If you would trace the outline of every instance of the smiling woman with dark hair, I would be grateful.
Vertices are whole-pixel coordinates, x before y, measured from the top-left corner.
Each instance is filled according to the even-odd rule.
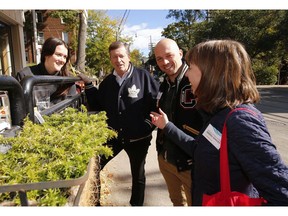
[[[61,76],[71,76],[67,68],[67,64],[70,59],[70,54],[69,49],[66,43],[62,40],[58,38],[51,37],[47,39],[43,45],[41,53],[41,62],[37,65],[26,67],[24,69],[17,73],[16,78],[19,82],[26,76],[48,75]],[[38,86],[34,88],[41,89],[45,88],[50,91],[50,97],[52,103],[56,103],[64,99],[68,94],[72,95],[76,94],[76,85],[66,84],[58,86],[60,85]]]
[[[62,40],[58,38],[55,38],[51,37],[47,39],[43,45],[41,55],[41,64],[42,62],[50,75],[60,72],[60,75],[65,76],[69,75],[68,74],[66,66],[70,59],[70,52],[69,48],[66,43]],[[48,61],[51,56],[52,58],[54,54],[57,60],[58,60],[58,64],[56,64],[53,68],[53,64],[49,65],[49,61]],[[62,62],[61,60],[62,57]]]

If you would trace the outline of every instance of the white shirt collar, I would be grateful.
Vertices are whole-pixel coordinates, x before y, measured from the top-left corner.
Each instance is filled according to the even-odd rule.
[[[114,68],[113,73],[113,74],[116,78],[116,80],[120,87],[122,84],[129,75],[131,71],[132,65],[130,64],[128,69],[127,72],[124,73],[122,77],[121,78],[115,70]]]

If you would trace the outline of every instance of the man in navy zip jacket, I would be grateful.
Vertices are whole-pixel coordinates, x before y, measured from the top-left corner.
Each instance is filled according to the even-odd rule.
[[[152,137],[152,132],[155,128],[150,119],[149,115],[151,111],[156,110],[156,100],[159,86],[155,79],[146,70],[134,67],[130,61],[129,50],[128,45],[118,41],[112,43],[109,47],[109,52],[111,64],[113,65],[114,69],[100,84],[98,89],[92,85],[91,81],[83,74],[79,75],[85,83],[85,91],[90,112],[91,111],[106,111],[108,119],[107,124],[118,132],[118,137],[112,140],[108,141],[107,145],[111,147],[113,151],[113,155],[107,159],[102,156],[100,161],[101,169],[115,156],[124,149],[129,158],[132,177],[132,192],[130,202],[131,206],[143,206],[144,201],[145,185],[146,180],[145,175],[145,166],[146,158]]]

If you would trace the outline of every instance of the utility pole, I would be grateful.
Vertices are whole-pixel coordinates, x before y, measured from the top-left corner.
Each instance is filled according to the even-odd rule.
[[[151,56],[153,55],[154,44],[152,42],[152,37],[150,34],[150,44],[149,42],[148,46],[149,51],[150,49],[149,56]]]
[[[119,25],[117,30],[116,33],[116,41],[118,41],[120,39],[122,28],[124,25],[129,15],[130,11],[131,10],[125,10],[125,11]]]
[[[150,49],[149,55],[149,59],[153,56],[154,52],[153,53],[154,49],[154,44],[152,42],[152,37],[150,34],[150,42],[148,46],[149,51]],[[149,68],[149,70],[152,75],[153,75],[154,69],[154,65],[153,67],[150,63]]]

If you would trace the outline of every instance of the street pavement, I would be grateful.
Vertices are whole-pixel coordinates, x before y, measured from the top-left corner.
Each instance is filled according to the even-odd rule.
[[[261,97],[261,101],[256,105],[259,110],[263,113],[265,120],[273,142],[276,146],[283,160],[288,164],[288,156],[287,151],[288,153],[288,85],[282,85],[278,86],[259,86],[258,89],[260,93]]]
[[[258,86],[261,97],[261,102],[255,106],[262,112],[264,116],[273,141],[286,164],[288,164],[288,135],[287,137],[288,129],[288,85],[283,86]],[[129,201],[131,193],[131,177],[128,157],[124,151],[123,151],[109,162],[101,173],[101,177],[105,179],[105,186],[103,189],[105,192],[102,202],[102,206],[130,206]],[[172,206],[164,179],[159,171],[156,153],[155,141],[156,131],[153,131],[153,139],[150,146],[146,162],[146,188],[144,206]]]

